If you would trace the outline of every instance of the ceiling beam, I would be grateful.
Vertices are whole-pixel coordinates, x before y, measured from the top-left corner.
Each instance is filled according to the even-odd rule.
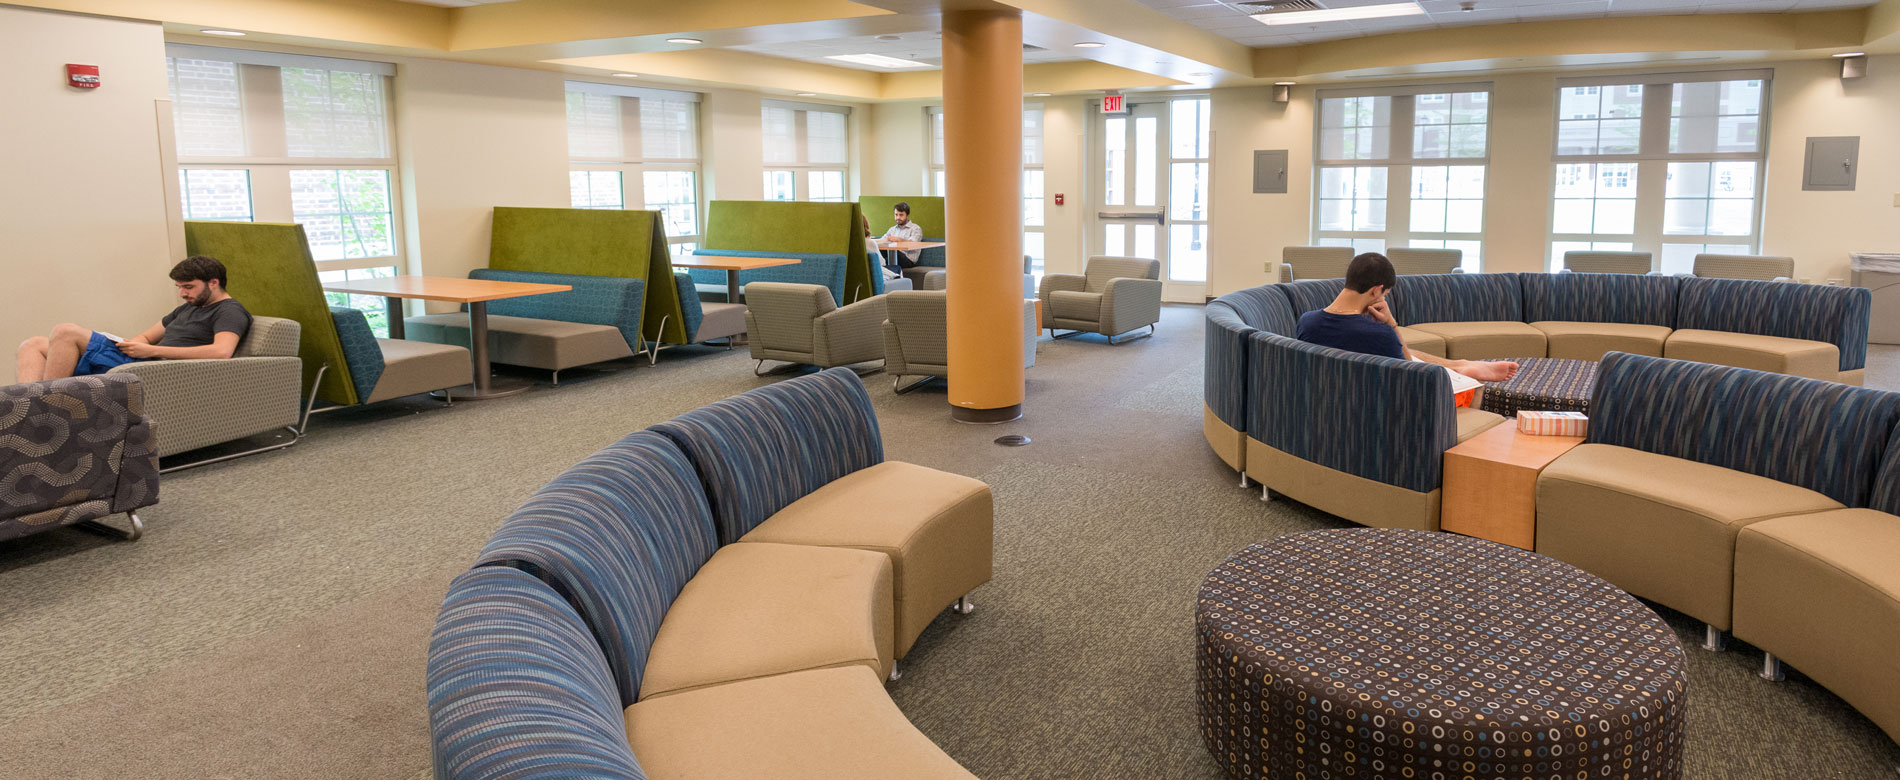
[[[715,31],[892,16],[892,12],[848,0],[535,0],[531,2],[499,3],[453,9],[451,25],[452,49],[459,51],[575,44],[590,41],[688,35]]]

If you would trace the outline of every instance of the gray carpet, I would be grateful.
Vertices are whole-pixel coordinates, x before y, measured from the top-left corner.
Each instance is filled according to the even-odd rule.
[[[129,545],[76,530],[54,531],[0,547],[0,778],[427,778],[429,769],[421,677],[427,633],[446,581],[465,567],[504,515],[563,468],[630,431],[759,384],[743,354],[694,347],[665,355],[656,368],[630,362],[570,374],[516,398],[446,407],[422,398],[319,416],[307,441],[290,450],[166,476],[144,540]],[[997,490],[997,579],[977,592],[975,614],[940,618],[920,641],[892,695],[923,731],[982,778],[1219,778],[1198,740],[1192,706],[1191,607],[1200,576],[1228,554],[1260,538],[1345,524],[1287,500],[1264,504],[1211,454],[1200,433],[1201,319],[1198,307],[1168,307],[1157,337],[1111,348],[1096,337],[1041,342],[1024,422],[988,427],[951,423],[940,384],[895,397],[884,375],[869,377],[891,457],[978,476]],[[1718,655],[1691,648],[1690,778],[1893,778],[1900,748],[1840,700],[1797,674],[1776,685],[1753,676],[1760,654],[1742,645]],[[1876,349],[1868,383],[1900,389],[1900,349]],[[1004,432],[1031,435],[1033,444],[1010,450],[989,441]],[[1664,610],[1689,646],[1699,636],[1692,622]]]

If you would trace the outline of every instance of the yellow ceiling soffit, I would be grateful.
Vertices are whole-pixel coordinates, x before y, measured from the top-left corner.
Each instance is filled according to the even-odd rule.
[[[538,45],[709,30],[883,16],[892,13],[848,0],[538,0],[534,2],[497,3],[455,9],[451,20],[452,48],[458,51]]]
[[[1230,39],[1198,28],[1131,0],[996,0],[1002,4],[1012,6],[1026,12],[1202,63],[1217,69],[1243,75],[1253,75],[1252,49]]]
[[[1107,91],[1145,87],[1177,86],[1184,82],[1094,61],[1071,61],[1067,62],[1029,64],[1024,66],[1023,90],[1025,94],[1036,92],[1065,93]],[[883,87],[879,97],[885,100],[937,99],[942,96],[942,71],[889,72],[881,75]]]
[[[705,50],[628,54],[546,60],[551,65],[630,72],[692,84],[726,86],[769,91],[811,92],[860,100],[876,100],[881,92],[880,78],[887,74],[817,64],[738,51],[713,49]]]
[[[409,50],[447,50],[449,43],[449,20],[452,9],[390,0],[7,0],[8,4],[95,15],[176,23],[185,27],[218,27],[308,41],[339,41]]]
[[[1863,37],[1865,15],[1859,10],[1805,14],[1737,14],[1624,17],[1464,27],[1373,36],[1290,47],[1258,49],[1254,51],[1255,73],[1261,77],[1292,77],[1431,63],[1586,54],[1698,51],[1787,51],[1858,45]]]
[[[1870,48],[1876,49],[1881,53],[1889,53],[1900,52],[1900,0],[1885,0],[1866,9],[1866,25],[1863,42]]]

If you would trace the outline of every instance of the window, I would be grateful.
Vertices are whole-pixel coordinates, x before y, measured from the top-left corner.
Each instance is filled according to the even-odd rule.
[[[692,251],[700,238],[698,94],[580,82],[567,82],[566,105],[570,167],[570,202],[575,209],[641,209],[661,212],[667,239],[677,253]]]
[[[1563,252],[1580,249],[1647,250],[1659,257],[1659,271],[1672,274],[1691,271],[1694,255],[1704,252],[1750,253],[1758,250],[1768,72],[1748,71],[1622,77],[1639,83],[1569,83],[1558,87],[1558,124],[1549,265],[1554,270],[1561,267]]]
[[[1169,103],[1169,192],[1167,216],[1169,226],[1168,279],[1176,281],[1205,283],[1207,276],[1207,259],[1211,141],[1211,100],[1207,98],[1175,99]]]
[[[847,189],[849,162],[849,108],[835,106],[766,100],[762,109],[764,176],[764,195],[767,200],[795,200],[841,202],[849,200]]]
[[[303,225],[321,278],[326,281],[393,276],[406,266],[396,195],[399,191],[390,95],[394,67],[383,63],[174,44],[168,45],[166,61],[179,166],[182,214],[192,220],[297,222]],[[362,309],[379,335],[387,333],[387,317],[382,298],[330,293],[330,304]]]
[[[1464,270],[1476,273],[1482,266],[1484,202],[1488,164],[1489,85],[1449,85],[1429,88],[1382,90],[1375,93],[1322,92],[1318,130],[1319,157],[1315,198],[1314,241],[1320,245],[1352,247],[1355,252],[1384,251],[1390,246],[1461,249]]]
[[[1023,253],[1029,257],[1030,269],[1038,278],[1045,272],[1045,207],[1043,134],[1044,110],[1040,104],[1027,104],[1023,111],[1023,166],[1022,189],[1023,211]],[[944,138],[944,118],[941,107],[931,107],[926,110],[931,130],[928,146],[931,193],[942,196],[946,193]]]

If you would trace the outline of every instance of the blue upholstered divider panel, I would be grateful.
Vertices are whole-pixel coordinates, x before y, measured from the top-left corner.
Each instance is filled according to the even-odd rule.
[[[1443,451],[1456,443],[1455,409],[1448,377],[1441,367],[1427,363],[1351,353],[1262,332],[1251,333],[1248,360],[1249,386],[1262,389],[1250,396],[1246,430],[1249,436],[1284,452],[1339,471],[1420,492],[1435,490],[1441,485]]]
[[[697,291],[695,278],[688,274],[675,272],[672,277],[682,306],[684,321],[684,331],[688,343],[696,343],[699,325],[703,319],[703,310]]]
[[[1474,274],[1402,275],[1394,289],[1390,307],[1401,325],[1437,322],[1494,321],[1523,321],[1523,293],[1518,273],[1482,273]]]
[[[1894,433],[1887,442],[1881,465],[1876,471],[1869,504],[1871,508],[1892,514],[1900,515],[1900,424],[1896,424]]]
[[[1676,328],[1726,331],[1820,341],[1838,345],[1841,371],[1865,368],[1872,291],[1862,288],[1715,278],[1681,278]]]
[[[628,745],[623,713],[606,661],[594,637],[557,593],[528,574],[506,567],[481,567],[465,573],[452,582],[432,634],[427,664],[426,688],[436,780],[564,780],[582,777],[604,780],[646,780],[646,776]]]
[[[731,257],[771,257],[798,258],[801,262],[795,265],[780,266],[739,272],[741,285],[759,281],[824,285],[832,291],[834,302],[841,306],[847,301],[845,286],[847,268],[845,255],[834,254],[764,251],[722,250],[700,248],[693,252],[694,256]],[[727,283],[727,272],[713,269],[687,269],[697,284],[716,285],[723,289]],[[875,292],[882,292],[881,272],[872,274],[876,287]]]
[[[932,267],[947,267],[947,247],[934,247],[919,250],[918,265]],[[945,242],[947,238],[940,236],[925,236],[922,240],[926,242]]]
[[[340,307],[329,307],[359,403],[366,402],[385,368],[384,358],[373,331],[370,327],[364,314],[358,310]]]
[[[641,328],[645,290],[645,279],[489,269],[473,269],[468,276],[472,279],[571,285],[571,291],[488,301],[488,314],[611,326],[618,328],[631,350],[638,351],[644,340]]]
[[[868,394],[858,376],[847,368],[837,368],[755,389],[687,413],[649,429],[673,439],[687,453],[712,504],[712,509],[721,544],[733,542],[790,503],[848,474],[884,461],[880,431]]]
[[[1222,422],[1237,430],[1246,431],[1247,368],[1248,336],[1257,330],[1246,324],[1229,302],[1230,294],[1207,304],[1205,308],[1204,365],[1204,402]]]
[[[1850,507],[1868,507],[1874,477],[1900,414],[1900,393],[1864,389],[1838,383],[1730,367],[1611,352],[1603,359],[1594,393],[1588,440],[1678,457],[1759,475],[1819,492]]]
[[[1610,273],[1526,273],[1518,276],[1523,290],[1524,308],[1523,317],[1526,322],[1555,321],[1619,323],[1674,327],[1678,279],[1674,277]]]
[[[1290,303],[1293,317],[1297,320],[1298,316],[1312,310],[1322,309],[1331,303],[1344,288],[1344,279],[1331,279],[1329,280],[1306,280],[1270,285],[1281,290]]]
[[[648,651],[670,603],[717,547],[709,507],[691,465],[670,439],[638,431],[575,465],[537,492],[506,521],[484,549],[480,562],[516,565],[544,579],[569,600],[600,640],[625,706],[636,701]]]

